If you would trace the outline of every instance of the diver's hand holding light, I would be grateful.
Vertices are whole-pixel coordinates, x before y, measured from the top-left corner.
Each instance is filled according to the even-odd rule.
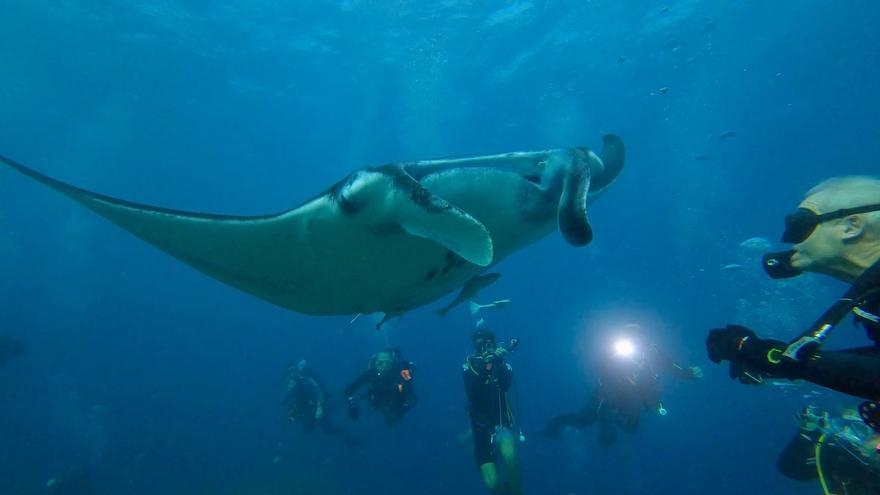
[[[635,353],[636,349],[635,345],[630,339],[624,338],[618,338],[613,344],[613,351],[615,355],[619,357],[626,358],[632,357]]]

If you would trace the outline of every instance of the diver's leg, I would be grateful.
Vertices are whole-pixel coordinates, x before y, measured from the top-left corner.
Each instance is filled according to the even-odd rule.
[[[638,428],[640,417],[641,409],[637,407],[624,410],[621,410],[616,422],[621,429],[629,433],[635,432]]]
[[[355,437],[343,429],[335,425],[330,420],[326,413],[318,422],[323,432],[328,435],[339,436],[348,447],[353,447],[357,445],[357,441]]]
[[[496,464],[494,462],[491,462],[480,465],[480,470],[483,481],[488,490],[493,494],[497,493],[499,487],[498,472]]]
[[[577,428],[586,428],[594,423],[601,408],[601,401],[594,395],[585,407],[576,413],[558,415],[551,418],[542,433],[547,436],[552,437],[558,436],[562,429],[567,426]]]
[[[600,410],[598,419],[599,423],[599,430],[598,437],[600,446],[604,447],[608,447],[616,442],[617,434],[615,423],[615,417],[617,413],[615,409],[611,407],[605,407]]]
[[[498,472],[493,454],[492,443],[492,432],[485,426],[472,421],[473,449],[475,459],[480,471],[483,482],[489,491],[494,494],[499,490],[499,485]]]
[[[498,451],[505,465],[508,483],[509,495],[523,495],[520,473],[515,447],[516,443],[515,435],[509,430],[505,429],[502,434],[496,435],[496,444],[498,447]]]

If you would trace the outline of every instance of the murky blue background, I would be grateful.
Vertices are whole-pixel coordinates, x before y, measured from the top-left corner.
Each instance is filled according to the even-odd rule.
[[[819,487],[787,481],[775,471],[775,456],[795,429],[790,415],[805,404],[848,404],[854,401],[828,392],[805,399],[815,386],[744,388],[706,360],[703,341],[709,328],[734,320],[763,334],[789,339],[814,318],[843,286],[814,276],[786,283],[767,281],[756,263],[760,254],[738,247],[747,237],[779,238],[782,218],[813,183],[837,173],[875,173],[880,152],[878,34],[880,5],[872,1],[524,1],[142,1],[6,0],[0,7],[0,152],[60,179],[114,196],[172,208],[235,214],[263,214],[293,207],[360,166],[402,160],[579,145],[600,148],[602,133],[613,132],[625,139],[628,155],[624,174],[590,211],[597,239],[587,249],[571,249],[556,233],[499,265],[503,276],[481,299],[512,298],[512,306],[486,317],[501,337],[518,336],[523,343],[513,357],[519,412],[527,438],[520,451],[527,492],[554,494],[716,493],[818,494]],[[467,428],[459,365],[468,352],[473,319],[463,307],[440,321],[427,306],[375,333],[371,318],[309,317],[288,312],[214,282],[33,182],[3,169],[0,179],[0,333],[25,339],[31,352],[0,367],[0,494],[45,494],[45,483],[88,473],[95,494],[483,494],[470,449],[455,445],[455,437]],[[550,414],[580,408],[593,386],[590,360],[601,333],[625,321],[639,321],[680,361],[705,367],[704,381],[667,384],[668,417],[645,416],[641,430],[608,449],[597,448],[593,429],[551,443],[536,434]],[[393,430],[369,413],[349,428],[364,444],[349,451],[333,438],[304,435],[287,421],[281,403],[286,365],[305,356],[337,394],[370,353],[392,343],[419,365],[416,383],[420,404]],[[865,338],[844,324],[832,345],[859,343]]]

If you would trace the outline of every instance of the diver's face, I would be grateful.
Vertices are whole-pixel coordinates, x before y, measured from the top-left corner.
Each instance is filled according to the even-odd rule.
[[[819,223],[807,238],[793,246],[794,253],[791,259],[791,264],[794,268],[805,271],[820,272],[825,272],[840,259],[845,246],[844,239],[844,219],[836,219]],[[804,200],[798,207],[812,211],[817,214],[825,213],[820,207],[820,199],[814,195]]]
[[[496,346],[495,341],[490,339],[485,340],[481,340],[477,341],[475,346],[477,351],[482,354],[495,352]]]
[[[377,354],[375,361],[375,368],[378,374],[383,374],[391,369],[392,363],[392,358],[391,353],[381,352]]]

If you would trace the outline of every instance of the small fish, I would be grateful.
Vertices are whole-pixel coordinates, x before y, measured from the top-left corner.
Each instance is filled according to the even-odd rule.
[[[658,89],[657,92],[662,95],[667,93],[669,89],[668,87],[662,87]]]
[[[734,263],[732,264],[727,264],[723,266],[722,265],[722,270],[727,271],[732,270],[736,270],[744,267],[743,266],[742,264],[738,264]]]
[[[718,137],[720,140],[725,141],[729,139],[737,136],[739,134],[735,131],[726,131],[719,134]]]
[[[444,317],[452,308],[465,301],[473,298],[477,296],[479,291],[497,281],[501,273],[491,273],[474,277],[465,283],[457,297],[448,305],[435,311],[439,316]]]
[[[695,154],[693,158],[697,161],[708,161],[712,159],[712,155],[710,154]]]
[[[502,299],[486,304],[479,304],[473,301],[470,302],[470,310],[472,315],[477,314],[480,310],[485,309],[501,309],[507,306],[512,300],[506,299]]]
[[[761,253],[765,252],[770,250],[772,246],[771,242],[765,238],[761,237],[753,237],[743,241],[738,245],[745,250]]]

